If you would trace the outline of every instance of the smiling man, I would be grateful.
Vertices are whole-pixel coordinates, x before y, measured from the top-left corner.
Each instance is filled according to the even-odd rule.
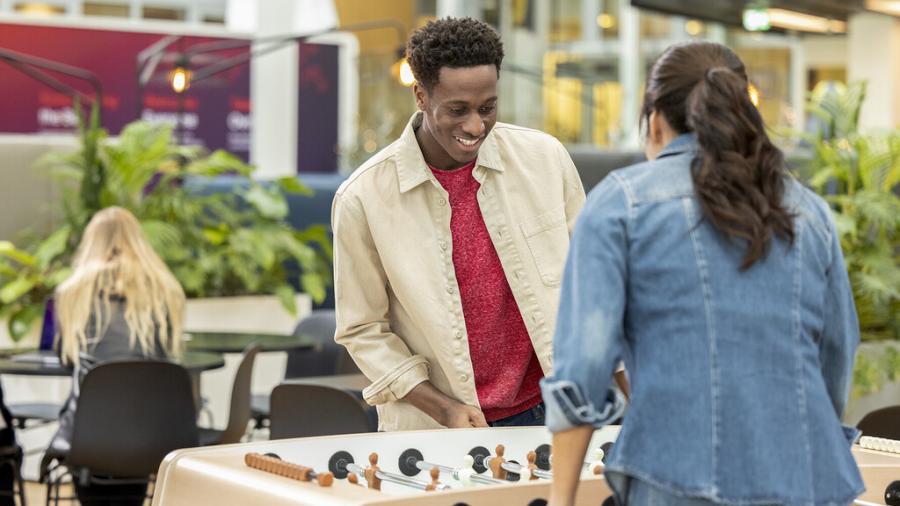
[[[549,134],[497,122],[497,86],[504,49],[494,29],[477,20],[449,18],[431,22],[411,35],[406,53],[417,82],[413,88],[418,111],[411,119],[400,138],[357,169],[337,192],[332,211],[337,312],[336,342],[343,344],[372,383],[363,393],[366,402],[378,406],[380,430],[544,424],[539,379],[550,373],[551,345],[560,282],[571,230],[585,195],[575,167],[563,146]]]

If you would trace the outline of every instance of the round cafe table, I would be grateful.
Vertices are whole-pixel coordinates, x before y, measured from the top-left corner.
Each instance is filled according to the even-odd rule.
[[[233,353],[240,353],[251,343],[259,343],[263,352],[278,351],[309,350],[317,349],[320,345],[315,338],[305,335],[294,335],[255,333],[229,332],[186,332],[184,336],[186,349],[192,351],[200,352]]]
[[[72,367],[62,364],[56,352],[51,350],[24,350],[0,350],[0,374],[39,376],[68,376],[72,374]],[[178,362],[194,375],[204,371],[224,367],[224,358],[221,353],[205,352],[187,350]]]

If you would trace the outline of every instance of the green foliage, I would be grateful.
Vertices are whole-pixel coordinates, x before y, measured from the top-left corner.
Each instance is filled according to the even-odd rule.
[[[313,192],[291,176],[265,185],[251,179],[252,168],[230,153],[219,151],[206,155],[199,148],[174,145],[171,127],[138,121],[125,126],[117,142],[108,142],[106,133],[98,125],[95,110],[88,125],[80,124],[81,149],[72,153],[47,155],[40,161],[62,182],[66,224],[46,238],[24,249],[7,242],[0,242],[0,317],[8,316],[10,335],[18,341],[43,313],[43,306],[55,289],[70,274],[69,265],[87,222],[96,211],[113,205],[130,209],[140,221],[145,235],[181,283],[189,297],[274,294],[291,313],[296,311],[287,265],[295,262],[303,271],[297,282],[316,301],[322,301],[331,278],[331,246],[325,225],[296,230],[285,220],[288,210],[285,193],[309,195]],[[235,185],[232,192],[200,195],[189,190],[190,181],[200,180],[230,173]]]
[[[822,126],[816,134],[802,136],[814,147],[809,184],[818,190],[831,205],[845,258],[864,341],[900,339],[900,200],[897,193],[900,182],[900,131],[860,133],[858,123],[861,106],[866,94],[866,83],[855,83],[846,87],[838,86],[814,91],[807,109]],[[894,381],[900,378],[900,352],[891,347],[886,355],[875,357],[860,354],[855,365],[853,395],[857,397],[876,391],[884,381]]]
[[[859,398],[877,392],[884,383],[900,381],[900,351],[894,346],[885,346],[881,348],[873,348],[869,350],[861,350],[857,357],[853,373],[853,382],[851,394],[851,398]]]
[[[894,192],[900,182],[900,131],[862,134],[858,129],[859,112],[865,95],[865,83],[857,83],[844,88],[837,88],[813,97],[809,110],[823,122],[823,127],[814,140],[814,158],[812,164],[816,169],[809,183],[819,190],[832,206],[851,282],[864,339],[900,338],[900,231],[900,197]]]

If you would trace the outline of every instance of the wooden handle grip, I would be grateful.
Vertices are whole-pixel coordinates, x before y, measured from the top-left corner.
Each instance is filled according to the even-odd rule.
[[[249,467],[292,479],[300,481],[311,481],[314,477],[319,485],[325,487],[331,486],[333,482],[333,476],[331,472],[320,473],[316,473],[312,468],[288,462],[272,457],[255,453],[249,453],[245,455],[245,464]]]

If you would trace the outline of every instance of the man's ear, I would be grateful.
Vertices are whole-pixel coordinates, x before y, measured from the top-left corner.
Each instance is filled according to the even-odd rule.
[[[417,108],[424,111],[425,107],[425,102],[427,95],[427,90],[420,84],[417,81],[413,86],[413,87]]]

